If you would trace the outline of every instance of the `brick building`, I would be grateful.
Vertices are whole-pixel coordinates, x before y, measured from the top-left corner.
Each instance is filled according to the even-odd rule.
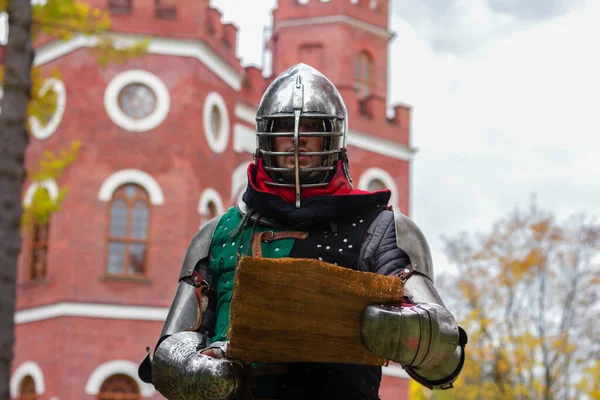
[[[114,392],[131,393],[118,399],[162,398],[151,385],[144,384],[137,378],[137,365],[144,355],[146,346],[154,346],[173,296],[180,266],[190,239],[205,220],[235,204],[245,189],[247,167],[255,150],[254,119],[259,99],[273,77],[295,63],[304,62],[322,71],[339,88],[349,111],[350,130],[348,140],[350,166],[355,186],[372,189],[387,187],[393,191],[392,204],[407,214],[409,209],[409,170],[414,151],[410,148],[409,107],[399,105],[390,110],[387,103],[388,73],[388,46],[393,34],[388,31],[388,2],[384,0],[280,0],[273,12],[273,28],[266,49],[272,54],[269,78],[258,67],[242,67],[236,53],[237,26],[221,22],[221,12],[209,6],[209,0],[174,0],[170,2],[141,0],[87,0],[92,6],[110,9],[114,33],[124,39],[147,37],[151,40],[146,56],[100,68],[89,38],[75,37],[68,41],[49,41],[37,48],[35,63],[48,73],[58,68],[62,79],[50,78],[41,90],[55,90],[58,106],[47,121],[31,120],[32,137],[25,162],[32,168],[45,149],[58,150],[79,139],[83,144],[78,160],[57,182],[25,183],[24,204],[29,203],[39,187],[44,195],[56,197],[61,186],[70,188],[61,210],[52,215],[49,224],[26,229],[19,262],[15,354],[11,384],[12,398],[61,400],[116,399]],[[400,367],[385,367],[381,399],[407,399],[408,380]]]

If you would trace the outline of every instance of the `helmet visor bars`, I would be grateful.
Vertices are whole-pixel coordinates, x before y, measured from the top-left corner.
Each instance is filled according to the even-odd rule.
[[[264,163],[264,169],[274,176],[284,176],[293,177],[293,183],[287,179],[282,181],[277,179],[273,182],[265,182],[273,186],[295,187],[296,207],[300,207],[300,194],[301,188],[325,186],[329,183],[325,178],[333,171],[340,156],[344,134],[343,129],[344,118],[340,116],[312,113],[303,113],[299,110],[294,110],[294,114],[286,113],[264,116],[257,119],[258,125],[265,130],[257,132],[257,141],[264,144],[258,147],[258,152]],[[300,151],[300,137],[323,137],[323,148],[318,151]],[[293,151],[275,151],[274,141],[279,137],[288,137],[293,138]],[[301,123],[304,118],[320,121],[319,125],[321,129],[309,131],[301,131]],[[300,157],[320,157],[321,161],[318,166],[300,167]],[[279,122],[293,119],[293,131],[287,131],[277,128]],[[293,167],[281,165],[276,161],[282,157],[294,157],[294,163]]]

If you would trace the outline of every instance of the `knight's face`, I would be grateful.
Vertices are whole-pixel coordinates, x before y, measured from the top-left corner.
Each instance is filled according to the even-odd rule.
[[[299,148],[299,152],[314,152],[323,151],[324,137],[309,137],[300,135],[298,144]],[[323,132],[325,131],[322,119],[300,118],[299,132]],[[279,152],[294,152],[294,146],[293,137],[277,137],[273,138],[273,150]],[[273,132],[294,132],[294,122],[293,118],[277,119],[273,127]],[[299,156],[299,166],[304,168],[321,166],[323,156]],[[289,156],[282,156],[276,157],[276,162],[278,167],[294,168],[294,155]]]

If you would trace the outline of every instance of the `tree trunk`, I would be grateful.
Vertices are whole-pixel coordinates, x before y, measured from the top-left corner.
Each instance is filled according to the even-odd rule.
[[[14,341],[14,315],[16,291],[16,272],[21,243],[21,220],[22,212],[21,201],[22,185],[26,174],[24,166],[25,152],[29,138],[26,124],[27,120],[27,108],[31,90],[30,74],[34,53],[30,35],[31,21],[31,4],[29,0],[9,0],[8,9],[9,33],[6,45],[4,62],[5,74],[3,85],[4,94],[1,103],[0,128],[0,327],[0,399],[10,399],[9,387]]]

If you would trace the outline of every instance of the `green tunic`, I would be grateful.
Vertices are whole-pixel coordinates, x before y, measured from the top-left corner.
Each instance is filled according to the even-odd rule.
[[[213,341],[222,341],[229,340],[228,333],[230,309],[238,251],[240,251],[240,255],[251,255],[252,240],[250,236],[252,232],[253,221],[249,221],[242,237],[240,229],[233,238],[229,236],[241,222],[242,216],[236,208],[232,206],[220,219],[212,238],[210,267],[212,271],[212,282],[217,294],[216,315],[216,323]],[[274,258],[289,257],[295,240],[291,238],[286,238],[267,243],[262,243],[262,256],[266,258]],[[253,233],[271,230],[275,232],[279,230],[257,224]]]

